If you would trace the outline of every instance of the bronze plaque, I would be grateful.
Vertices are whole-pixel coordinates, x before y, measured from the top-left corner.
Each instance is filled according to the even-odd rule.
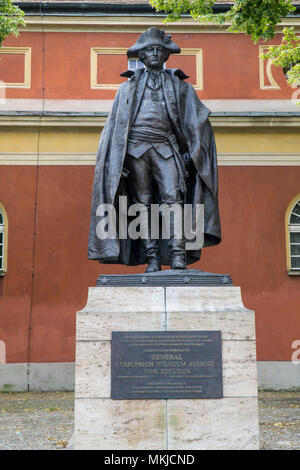
[[[146,332],[139,331],[137,332],[112,332],[111,365],[111,398],[116,399],[175,399],[198,398],[223,398],[222,370],[221,331],[186,331]]]

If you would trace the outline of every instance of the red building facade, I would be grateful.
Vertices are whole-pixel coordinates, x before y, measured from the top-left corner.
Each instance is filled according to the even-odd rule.
[[[300,386],[300,350],[300,290],[297,215],[291,220],[292,213],[298,214],[300,197],[300,112],[296,105],[299,89],[289,87],[281,70],[261,59],[259,54],[267,44],[254,45],[245,35],[235,35],[213,26],[200,26],[188,18],[165,27],[162,18],[146,5],[122,2],[113,4],[25,3],[21,5],[26,12],[27,25],[18,38],[8,37],[0,49],[0,212],[1,257],[0,304],[0,387],[5,390],[73,389],[75,355],[75,314],[86,305],[88,286],[94,286],[99,273],[124,273],[143,272],[146,267],[131,268],[118,265],[103,265],[87,260],[87,245],[94,164],[99,137],[119,84],[126,79],[119,76],[128,66],[126,51],[146,28],[155,25],[166,29],[182,49],[182,54],[170,57],[167,66],[184,69],[200,98],[212,111],[211,120],[216,136],[219,170],[219,197],[223,240],[219,246],[204,250],[201,261],[193,267],[212,272],[230,273],[235,285],[241,286],[244,305],[256,313],[257,355],[260,387],[285,388]],[[300,29],[298,12],[293,15],[282,22]],[[282,26],[279,29],[271,44],[280,43]]]

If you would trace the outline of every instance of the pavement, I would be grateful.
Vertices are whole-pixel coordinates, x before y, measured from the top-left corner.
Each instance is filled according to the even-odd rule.
[[[70,392],[17,393],[0,393],[0,450],[60,450],[67,449],[73,432],[74,416],[74,393]],[[259,412],[260,450],[300,450],[300,390],[296,391],[259,391]]]
[[[300,450],[300,391],[291,392],[283,391],[274,392],[268,391],[261,391],[259,394],[259,430],[260,450]]]

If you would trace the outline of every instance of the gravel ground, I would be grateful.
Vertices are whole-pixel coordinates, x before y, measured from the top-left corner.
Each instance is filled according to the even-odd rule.
[[[73,432],[74,410],[74,393],[54,392],[35,393],[31,392],[29,393],[0,393],[0,450],[56,450],[66,448]]]
[[[74,394],[70,392],[42,393],[32,393],[0,393],[0,450],[59,450],[66,449],[73,431],[74,409]],[[294,392],[276,392],[260,391],[259,396],[260,446],[261,450],[300,450],[300,391]]]
[[[265,391],[259,393],[259,413],[260,447],[263,450],[300,450],[300,391],[294,392],[269,392]]]

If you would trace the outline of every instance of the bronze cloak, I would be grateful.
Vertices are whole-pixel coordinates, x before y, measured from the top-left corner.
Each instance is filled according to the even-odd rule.
[[[122,177],[122,172],[127,146],[128,133],[137,113],[146,82],[146,75],[143,69],[139,69],[134,72],[129,72],[124,76],[130,76],[129,80],[121,85],[116,95],[112,108],[101,135],[98,148],[92,197],[90,227],[88,251],[88,258],[107,264],[115,263],[129,265],[145,264],[142,240],[98,239],[96,232],[96,227],[100,219],[96,214],[97,207],[101,204],[112,204],[117,207],[118,195],[127,195],[129,206],[131,203],[126,178]],[[204,204],[204,247],[216,245],[221,242],[221,232],[218,203],[218,187],[217,158],[214,134],[208,118],[210,113],[197,96],[194,89],[190,84],[183,81],[186,77],[182,71],[177,69],[167,69],[163,75],[164,92],[167,109],[181,152],[190,154],[190,162],[188,166],[187,191],[184,202],[191,204]],[[161,240],[160,247],[162,264],[168,265],[168,248],[165,240]],[[200,260],[201,250],[187,252],[187,265]]]

